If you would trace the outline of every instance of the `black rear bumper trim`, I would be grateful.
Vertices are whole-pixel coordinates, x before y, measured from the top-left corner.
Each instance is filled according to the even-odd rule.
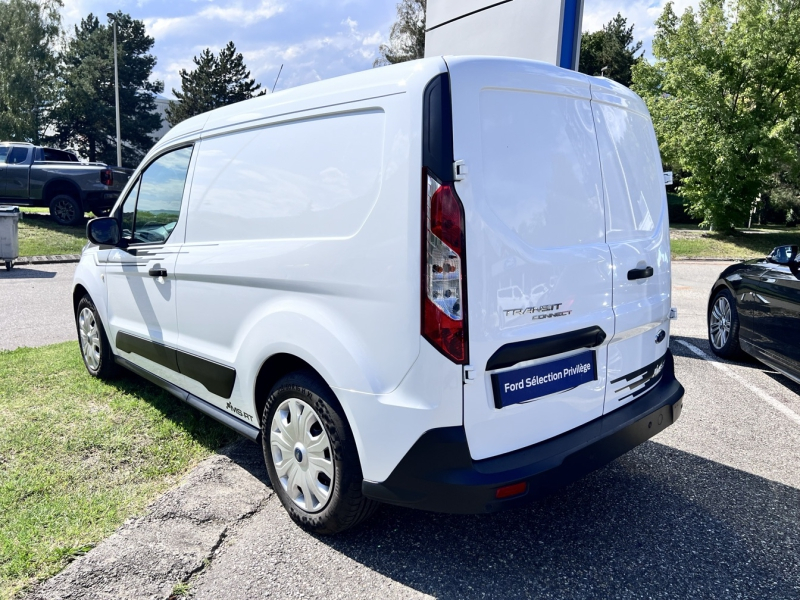
[[[476,461],[471,459],[465,431],[462,426],[433,429],[422,435],[386,480],[380,483],[364,481],[361,489],[365,496],[387,503],[446,513],[484,513],[519,506],[545,496],[603,466],[654,436],[676,421],[681,414],[684,389],[674,376],[674,360],[668,350],[662,376],[659,382],[639,398],[589,423],[541,443],[503,455]],[[520,496],[498,501],[495,496],[497,488],[521,482],[528,483],[527,492]]]

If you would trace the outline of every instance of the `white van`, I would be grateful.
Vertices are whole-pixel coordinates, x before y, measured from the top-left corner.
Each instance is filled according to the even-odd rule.
[[[671,284],[667,209],[659,152],[648,112],[640,99],[621,85],[533,61],[479,57],[425,59],[316,83],[218,109],[180,123],[156,144],[133,176],[110,217],[93,220],[74,284],[74,304],[83,357],[90,375],[106,378],[121,364],[245,436],[261,442],[272,486],[295,521],[314,532],[335,533],[364,520],[380,502],[455,513],[489,512],[526,503],[614,459],[672,424],[681,412],[683,389],[675,378],[669,343]]]

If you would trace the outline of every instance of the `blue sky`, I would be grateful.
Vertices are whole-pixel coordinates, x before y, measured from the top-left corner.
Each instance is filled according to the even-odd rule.
[[[254,77],[265,87],[271,88],[281,64],[285,65],[276,89],[281,89],[370,68],[377,55],[379,45],[386,40],[395,15],[395,0],[64,0],[64,24],[71,31],[74,24],[91,12],[99,16],[120,9],[145,22],[149,33],[156,41],[154,52],[158,59],[154,75],[165,82],[165,95],[172,96],[171,89],[179,87],[179,69],[192,67],[192,58],[207,47],[217,50],[232,39],[243,55]],[[653,23],[667,0],[585,0],[583,30],[596,30],[619,11],[636,25],[637,36],[643,38],[648,49],[653,32]],[[697,4],[697,0],[675,0],[676,9]]]

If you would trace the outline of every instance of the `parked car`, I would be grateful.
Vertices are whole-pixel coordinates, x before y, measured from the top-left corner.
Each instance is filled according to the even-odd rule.
[[[98,216],[106,215],[115,203],[128,180],[132,170],[109,166],[102,163],[81,163],[76,155],[72,152],[13,142],[0,142],[0,205],[8,205],[48,207],[55,221],[63,225],[75,225],[81,222],[86,212],[91,212]]]
[[[709,343],[714,353],[724,358],[736,358],[742,351],[756,358],[800,384],[800,256],[797,246],[787,245],[774,248],[768,257],[732,265],[724,270],[712,288],[708,305],[708,321]]]
[[[269,476],[283,505],[298,524],[320,534],[341,531],[368,517],[380,502],[444,512],[481,513],[522,505],[608,462],[670,426],[680,415],[683,395],[669,350],[671,279],[666,196],[656,138],[644,102],[622,85],[533,61],[474,57],[431,58],[333,79],[238,103],[182,122],[157,143],[136,172],[110,217],[92,220],[87,228],[91,245],[85,249],[74,279],[74,307],[84,361],[91,376],[106,378],[121,364],[262,445]],[[504,293],[515,287],[536,294]]]

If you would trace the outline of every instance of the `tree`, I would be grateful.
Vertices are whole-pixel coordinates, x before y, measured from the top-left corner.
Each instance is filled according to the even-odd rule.
[[[0,2],[0,139],[25,141],[38,143],[46,123],[49,110],[54,97],[56,80],[56,58],[54,49],[61,34],[60,0],[44,0],[40,3],[33,0],[9,0]]]
[[[231,40],[220,52],[218,58],[207,47],[200,55],[193,58],[196,68],[191,71],[180,69],[181,91],[172,89],[177,101],[171,102],[166,110],[167,120],[171,127],[188,118],[216,108],[266,94],[265,90],[260,91],[261,85],[255,82],[245,64],[241,53],[237,52],[234,44]]]
[[[579,66],[579,71],[591,75],[603,75],[624,85],[630,87],[632,81],[631,68],[642,59],[642,54],[637,55],[642,47],[642,41],[634,42],[634,24],[627,28],[627,20],[619,13],[600,30],[591,33],[587,32],[582,33]]]
[[[425,47],[426,0],[402,0],[397,6],[397,20],[392,26],[388,44],[382,44],[379,49],[380,57],[374,61],[374,67],[389,65],[422,58],[424,57]]]
[[[110,18],[107,25],[101,25],[97,17],[91,14],[74,28],[75,34],[60,57],[63,89],[58,102],[51,115],[55,132],[51,141],[74,147],[91,161],[101,161],[111,164],[116,162],[115,88],[114,78],[113,29]],[[144,23],[118,11],[115,16],[118,24],[117,36],[122,149],[124,163],[130,165],[137,164],[153,144],[152,134],[161,128],[161,117],[156,113],[155,94],[163,92],[163,82],[151,78],[156,59],[150,52],[154,44],[153,38],[146,35]]]
[[[654,63],[641,62],[633,68],[633,88],[643,97],[651,112],[665,162],[685,172],[679,191],[689,203],[689,212],[720,231],[746,224],[752,203],[757,195],[770,189],[783,166],[797,164],[800,105],[800,3],[796,0],[701,0],[698,11],[687,9],[679,19],[669,2],[659,19],[653,45]]]

